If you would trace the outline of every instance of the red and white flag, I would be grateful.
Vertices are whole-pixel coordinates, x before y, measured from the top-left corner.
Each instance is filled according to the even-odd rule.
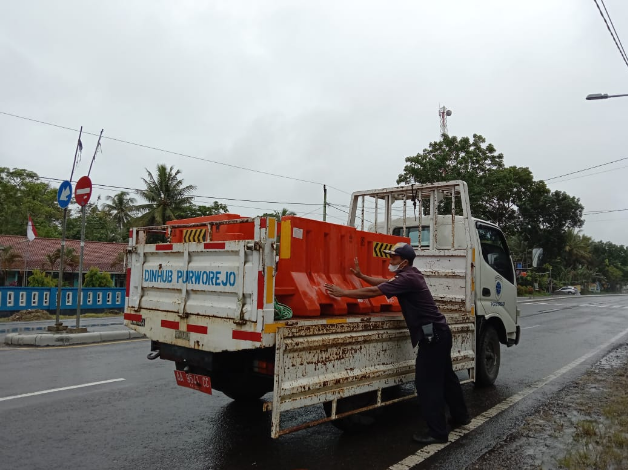
[[[37,232],[34,224],[31,217],[29,215],[28,219],[27,230],[27,237],[29,241],[33,241],[37,236]]]

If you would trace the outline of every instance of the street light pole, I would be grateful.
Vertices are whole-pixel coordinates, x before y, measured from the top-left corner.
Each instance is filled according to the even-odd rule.
[[[591,94],[587,95],[586,100],[599,100],[618,97],[627,97],[628,95],[628,94],[624,94],[612,95],[596,93],[597,94]]]

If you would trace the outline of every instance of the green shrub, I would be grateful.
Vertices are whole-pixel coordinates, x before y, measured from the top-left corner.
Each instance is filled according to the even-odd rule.
[[[49,276],[37,269],[35,269],[32,274],[32,275],[28,277],[28,287],[53,287],[57,286],[57,281],[50,276]]]
[[[534,292],[534,290],[532,286],[528,286],[526,290],[527,294],[532,295]]]
[[[91,267],[85,275],[85,279],[82,287],[113,287],[113,282],[111,278],[109,273],[100,271],[99,268]]]

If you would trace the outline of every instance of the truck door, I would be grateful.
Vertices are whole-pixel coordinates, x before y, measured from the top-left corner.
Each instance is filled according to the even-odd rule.
[[[479,278],[478,301],[479,307],[483,309],[486,316],[499,315],[505,326],[507,334],[514,334],[516,330],[516,300],[517,296],[514,271],[508,247],[504,236],[498,228],[476,221],[476,226],[480,243],[481,256],[478,261],[480,274]]]

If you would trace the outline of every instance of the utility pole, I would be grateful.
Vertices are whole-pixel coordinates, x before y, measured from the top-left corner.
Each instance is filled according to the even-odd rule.
[[[323,185],[324,193],[323,215],[323,221],[326,221],[326,217],[327,199],[327,190],[326,185]]]
[[[85,240],[85,228],[86,208],[87,204],[83,204],[81,210],[81,238],[80,247],[79,270],[79,278],[77,296],[77,303],[76,326],[77,332],[80,327],[80,318],[82,298],[83,270],[83,264]],[[100,143],[104,129],[102,129],[100,134],[88,172],[88,179],[95,158],[100,146]]]
[[[57,298],[56,307],[56,321],[54,326],[47,328],[51,331],[61,331],[65,329],[60,321],[60,314],[62,295],[64,264],[64,257],[66,236],[67,214],[68,210],[66,206],[63,210],[62,232],[61,249],[60,247],[59,273],[57,293],[56,300]],[[71,174],[69,182],[70,180],[71,183],[79,154],[82,150],[82,144],[81,140],[82,130],[82,126],[81,126],[75,152]]]

